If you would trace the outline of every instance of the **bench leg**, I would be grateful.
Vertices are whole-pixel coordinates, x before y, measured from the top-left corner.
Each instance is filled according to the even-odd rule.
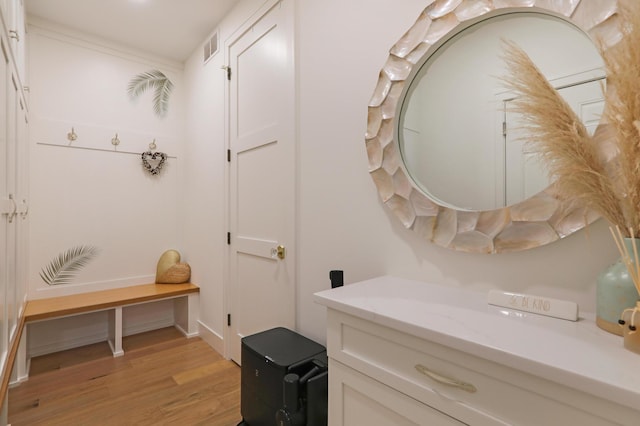
[[[118,357],[124,355],[124,352],[122,346],[122,307],[117,307],[108,311],[109,321],[109,329],[108,342],[111,349],[114,357]]]
[[[194,337],[199,335],[197,322],[198,316],[199,298],[197,293],[191,293],[184,297],[181,297],[174,299],[174,310],[175,326],[187,337]]]
[[[23,330],[16,357],[14,369],[16,373],[17,377],[16,378],[17,382],[22,382],[28,380],[29,371],[29,367],[30,361],[28,357],[27,348],[27,338],[28,326],[29,325],[25,324]]]

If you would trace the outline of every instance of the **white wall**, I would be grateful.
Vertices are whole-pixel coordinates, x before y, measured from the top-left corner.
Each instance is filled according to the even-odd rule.
[[[521,253],[493,255],[476,255],[450,251],[421,240],[412,232],[403,228],[381,203],[368,169],[364,140],[367,120],[367,105],[390,48],[415,21],[428,2],[417,0],[398,2],[394,0],[306,0],[296,2],[298,111],[297,274],[297,327],[300,332],[321,342],[325,341],[325,309],[312,302],[313,293],[330,287],[328,274],[331,269],[344,269],[346,284],[384,274],[480,290],[499,288],[574,300],[585,310],[595,310],[594,292],[596,275],[617,256],[605,224],[601,222],[560,242]],[[185,250],[191,259],[195,281],[202,285],[200,317],[201,325],[212,332],[219,346],[224,329],[224,277],[226,217],[223,195],[225,188],[224,96],[223,51],[202,67],[199,49],[186,64],[185,73],[188,88],[187,123],[189,144],[186,156],[185,205],[190,207],[185,219]],[[257,0],[244,0],[221,25],[221,43],[264,2]]]
[[[30,271],[28,297],[33,299],[153,282],[158,258],[167,249],[181,249],[182,157],[187,140],[184,134],[184,88],[181,65],[146,56],[44,21],[31,19],[29,28],[30,140]],[[97,316],[82,316],[67,321],[64,332],[59,331],[54,321],[30,325],[30,346],[33,354],[89,343],[106,335],[106,324]],[[98,247],[99,255],[80,271],[71,284],[49,286],[39,276],[40,271],[57,255],[78,244]],[[151,90],[133,101],[128,98],[127,87],[129,82],[136,74],[159,68],[174,84],[167,115],[162,119],[153,114]],[[173,323],[173,312],[161,304],[147,305],[147,314],[131,310],[126,315],[130,333]],[[158,150],[171,156],[158,176],[152,176],[143,169],[140,154],[148,149],[155,138]],[[73,127],[78,139],[70,143],[66,135]],[[117,133],[120,144],[115,149],[111,142]]]
[[[31,23],[29,42],[30,63],[31,217],[31,270],[29,298],[37,298],[154,280],[157,259],[166,249],[179,248],[180,239],[178,213],[181,203],[180,161],[186,140],[184,134],[182,70],[175,65],[154,62],[139,55],[108,47],[99,40],[91,40],[40,21]],[[100,250],[99,255],[84,268],[71,286],[50,287],[39,278],[39,271],[60,253],[75,245],[92,245]],[[133,102],[127,95],[127,85],[135,75],[153,69],[162,70],[174,83],[167,116],[160,119],[153,113],[150,90]],[[172,156],[158,176],[152,176],[143,169],[140,156],[156,138],[157,150]],[[70,143],[66,137],[72,126],[79,137]],[[121,142],[115,149],[111,142],[116,134]]]
[[[329,269],[344,269],[346,283],[385,274],[480,290],[499,288],[570,299],[580,303],[581,310],[595,311],[595,281],[598,273],[618,256],[603,221],[560,242],[521,253],[491,255],[469,254],[450,251],[421,240],[412,232],[404,229],[380,202],[374,185],[367,172],[367,158],[364,141],[367,119],[367,105],[390,48],[415,21],[428,2],[421,0],[402,1],[388,0],[369,1],[307,0],[298,3],[299,142],[300,146],[299,207],[298,327],[305,334],[324,341],[325,311],[312,302],[312,293],[329,287],[328,274]]]
[[[344,269],[346,284],[384,274],[482,290],[498,288],[576,300],[584,310],[594,311],[594,287],[597,274],[618,255],[603,222],[562,241],[522,253],[487,255],[457,253],[428,243],[402,227],[383,206],[368,172],[364,140],[368,102],[390,48],[416,20],[428,0],[349,0],[296,0],[298,96],[298,147],[297,324],[300,332],[323,343],[325,339],[325,310],[312,301],[312,293],[329,288],[328,270]],[[47,259],[43,250],[55,251],[77,241],[106,246],[108,265],[96,262],[82,282],[118,280],[152,274],[160,252],[174,244],[192,266],[193,280],[201,286],[200,325],[214,346],[220,348],[224,327],[224,270],[226,251],[224,88],[224,41],[265,2],[261,0],[243,0],[220,25],[221,51],[206,65],[202,64],[199,46],[184,67],[184,122],[176,121],[174,129],[185,129],[176,144],[159,145],[160,149],[179,151],[179,168],[171,166],[159,182],[144,179],[135,160],[124,155],[81,151],[33,145],[33,187],[34,209],[31,247],[43,246],[32,253],[35,282],[39,265]],[[114,75],[121,79],[150,65],[142,60],[138,66],[127,59]],[[114,119],[117,110],[99,125],[112,131],[124,121]],[[140,134],[148,131],[146,126],[136,127],[137,119],[125,122]],[[72,67],[50,64],[75,76],[79,71]],[[99,173],[93,173],[86,162],[98,163]],[[119,253],[111,241],[126,241]],[[62,103],[70,93],[62,90],[57,96]],[[34,121],[42,114],[34,100]],[[68,183],[78,176],[85,182],[72,184],[70,193]],[[153,196],[140,199],[140,191],[152,191]],[[155,217],[150,217],[148,203],[153,204]],[[70,124],[76,116],[59,118]],[[108,66],[115,66],[120,60],[111,60]],[[57,185],[47,186],[48,180],[54,180]],[[101,208],[89,207],[98,202]]]

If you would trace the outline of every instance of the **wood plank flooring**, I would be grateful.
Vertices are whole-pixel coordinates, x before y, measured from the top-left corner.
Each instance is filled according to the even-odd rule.
[[[30,380],[9,390],[9,422],[12,426],[29,425],[186,425],[235,426],[240,420],[240,368],[234,363],[225,359],[199,338],[187,339],[174,328],[169,328],[126,337],[123,342],[125,355],[114,359],[106,342],[31,359]]]

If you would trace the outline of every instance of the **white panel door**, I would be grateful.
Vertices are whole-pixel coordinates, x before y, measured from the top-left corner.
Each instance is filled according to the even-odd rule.
[[[0,41],[0,214],[0,336],[0,363],[3,363],[7,354],[8,342],[8,322],[6,306],[6,291],[8,284],[8,262],[7,255],[8,238],[12,226],[8,220],[16,220],[11,217],[14,206],[9,198],[10,191],[8,183],[9,165],[10,161],[9,154],[8,134],[7,130],[8,78],[10,76],[8,48],[3,37]]]
[[[7,248],[7,252],[6,257],[7,261],[6,274],[7,272],[6,304],[8,323],[9,337],[13,336],[17,323],[18,309],[16,302],[17,294],[16,290],[17,270],[17,225],[19,218],[17,215],[18,209],[18,197],[17,193],[18,171],[18,145],[17,141],[18,135],[19,106],[19,81],[14,73],[10,73],[8,77],[7,90],[8,99],[7,106],[7,125],[6,129],[8,150],[7,181],[8,190],[11,197],[14,210],[14,214],[7,229],[7,236],[6,240]]]
[[[230,230],[229,280],[227,284],[228,328],[226,335],[226,354],[240,364],[241,337],[278,326],[295,328],[294,233],[295,152],[294,137],[294,90],[292,4],[291,0],[283,0],[275,4],[228,45],[229,80],[229,208]]]
[[[15,249],[16,253],[15,258],[15,308],[16,321],[19,319],[20,309],[22,309],[27,291],[28,273],[28,230],[29,222],[28,217],[29,201],[29,181],[28,172],[29,168],[28,129],[28,114],[26,102],[23,94],[17,101],[16,110],[17,114],[16,121],[16,160],[17,166],[16,181],[16,193],[17,215],[15,219],[15,234],[16,242]]]
[[[507,105],[505,114],[506,120],[505,153],[505,183],[506,205],[511,205],[535,195],[549,186],[549,182],[547,170],[536,154],[530,150],[522,140],[518,128],[521,124],[517,114],[510,112]],[[559,92],[586,126],[589,134],[593,134],[599,122],[604,106],[603,92],[600,81],[590,81],[585,83],[573,85],[559,90]]]

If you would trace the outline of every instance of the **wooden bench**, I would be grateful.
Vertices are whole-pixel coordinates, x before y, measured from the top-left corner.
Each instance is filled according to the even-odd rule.
[[[122,356],[124,352],[122,346],[122,313],[123,307],[144,303],[168,299],[174,299],[174,312],[175,326],[189,338],[198,335],[197,324],[199,287],[191,283],[183,284],[145,284],[113,289],[28,301],[25,309],[24,320],[26,324],[57,318],[107,310],[109,319],[108,330],[108,342],[115,357]],[[22,340],[26,344],[26,329]],[[24,353],[26,357],[26,347]]]

